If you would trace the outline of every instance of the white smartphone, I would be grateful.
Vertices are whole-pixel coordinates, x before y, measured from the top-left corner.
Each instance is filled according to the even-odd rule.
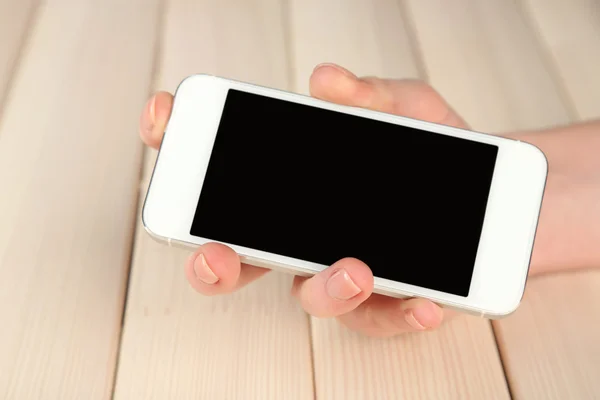
[[[355,257],[366,263],[374,273],[375,292],[389,296],[429,298],[436,303],[493,319],[510,314],[518,307],[525,287],[547,174],[547,161],[541,150],[527,143],[347,106],[341,106],[305,96],[207,75],[196,75],[186,78],[177,88],[172,112],[157,159],[143,209],[143,225],[153,237],[169,244],[193,247],[212,241],[230,245],[248,264],[286,270],[301,275],[315,274],[343,257]]]

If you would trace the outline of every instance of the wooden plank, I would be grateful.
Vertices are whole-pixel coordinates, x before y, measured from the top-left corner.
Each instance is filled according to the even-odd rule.
[[[495,322],[494,327],[497,332],[501,351],[507,370],[507,375],[515,399],[541,398],[546,399],[600,399],[600,385],[598,381],[598,371],[600,371],[600,328],[598,321],[600,314],[600,271],[586,271],[573,274],[540,277],[530,282],[522,305],[510,319]]]
[[[291,276],[273,272],[235,294],[208,298],[195,293],[185,281],[182,266],[189,253],[157,244],[138,226],[134,258],[115,399],[145,398],[276,399],[313,399],[313,391],[309,328],[307,316],[290,296]],[[157,88],[173,91],[182,78],[193,73],[209,73],[278,88],[286,88],[288,78],[281,6],[277,0],[218,1],[199,1],[173,0],[168,4],[159,79]],[[151,172],[152,162],[146,164],[146,174]]]
[[[418,37],[427,74],[434,85],[474,129],[491,133],[520,129],[533,129],[568,122],[569,117],[545,64],[536,41],[520,12],[512,1],[474,1],[462,0],[449,2],[441,0],[427,0],[423,1],[407,0],[409,15],[416,21]]]
[[[32,19],[37,1],[35,0],[23,0],[19,1],[7,0],[0,0],[0,113],[4,98],[5,98],[9,83],[17,63],[21,49],[25,42],[26,36],[32,22]]]
[[[536,278],[530,282],[523,304],[512,318],[494,323],[500,343],[500,347],[513,393],[518,399],[539,398],[551,399],[582,398],[600,398],[600,387],[596,371],[600,370],[600,347],[597,339],[600,335],[598,320],[600,313],[600,271],[588,271]],[[538,36],[541,45],[548,53],[548,69],[555,72],[555,77],[573,117],[578,120],[596,118],[600,116],[597,105],[600,100],[600,86],[593,66],[595,61],[600,59],[600,26],[598,22],[599,4],[588,1],[574,1],[567,3],[527,0],[521,1],[524,14],[532,25],[532,29]]]
[[[0,126],[0,221],[0,313],[4,327],[0,331],[0,397],[7,399],[104,399],[110,397],[114,372],[137,197],[141,149],[136,133],[139,112],[149,89],[157,12],[157,1],[117,0],[101,3],[91,0],[74,2],[49,1],[41,8]]]
[[[351,332],[334,321],[313,319],[313,330],[315,377],[318,398],[373,399],[509,399],[507,389],[489,322],[473,317],[460,316],[435,332],[409,334],[391,339],[373,339]]]
[[[473,317],[461,316],[436,332],[403,336],[390,339],[371,339],[349,332],[334,320],[312,319],[312,330],[316,394],[317,398],[369,399],[460,398],[505,399],[509,397],[493,335],[488,322]],[[323,61],[339,62],[362,75],[377,75],[395,78],[418,78],[419,67],[408,39],[405,21],[396,1],[376,1],[330,2],[298,0],[292,2],[290,10],[293,42],[292,55],[296,77],[294,90],[306,93],[308,78],[314,66]],[[312,46],[316,40],[320,46]]]
[[[400,3],[395,0],[380,0],[373,2],[361,0],[349,2],[345,0],[320,1],[314,0],[304,1],[292,0],[290,4],[290,14],[291,38],[293,42],[292,58],[293,62],[292,68],[295,72],[294,90],[308,93],[308,77],[316,65],[325,62],[333,62],[344,66],[359,76],[367,75],[383,77],[415,77],[419,75],[418,66],[413,57],[411,45],[405,25],[399,22],[401,17]]]
[[[600,118],[600,81],[597,67],[600,63],[600,4],[594,0],[573,0],[566,2],[559,0],[520,0],[525,14],[539,38],[543,48],[551,62],[549,66],[551,71],[555,72],[557,80],[562,80],[564,93],[569,100],[576,117],[583,120]]]

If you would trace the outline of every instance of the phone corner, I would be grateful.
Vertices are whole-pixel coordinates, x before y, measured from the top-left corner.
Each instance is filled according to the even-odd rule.
[[[540,166],[543,171],[545,177],[547,175],[549,166],[548,159],[544,151],[537,146],[529,142],[519,141],[519,145],[521,149],[527,153],[528,159],[534,160],[536,164]]]
[[[156,241],[160,243],[168,243],[169,239],[156,233],[152,226],[152,225],[149,221],[146,201],[144,201],[141,212],[141,222],[144,229],[149,236]]]
[[[170,239],[167,238],[156,234],[146,226],[144,224],[144,228],[149,237],[150,237],[156,242],[161,244],[165,244],[170,245]]]
[[[160,241],[164,241],[162,237],[154,232],[147,223],[144,217],[144,216],[143,212],[142,215],[141,219],[142,225],[146,233],[147,234],[154,239]]]
[[[486,310],[481,313],[481,317],[492,320],[496,320],[503,319],[515,313],[518,309],[521,304],[523,295],[522,295],[515,301],[513,301],[505,307],[493,310]]]
[[[217,77],[217,76],[205,73],[195,73],[197,74],[192,74],[185,77],[179,84],[175,92],[175,96],[184,89],[191,86],[195,86],[200,85],[206,82],[212,82],[218,79],[221,79]]]

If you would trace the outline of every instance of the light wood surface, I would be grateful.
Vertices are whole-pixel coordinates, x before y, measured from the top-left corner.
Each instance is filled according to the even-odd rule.
[[[290,295],[291,276],[275,272],[232,295],[210,298],[197,295],[184,280],[183,263],[189,253],[154,242],[140,226],[138,201],[144,196],[157,152],[146,150],[144,160],[137,132],[138,115],[151,90],[174,90],[183,78],[194,73],[208,73],[307,94],[308,79],[316,63],[337,62],[359,75],[428,79],[476,130],[493,133],[538,128],[599,117],[600,15],[598,1],[520,0],[491,2],[427,0],[142,0],[72,1],[0,0],[0,287],[0,399],[385,399],[600,399],[600,344],[600,270],[531,279],[521,307],[514,315],[494,323],[468,316],[457,317],[437,331],[388,339],[368,339],[345,329],[333,320],[314,319],[306,315]]]
[[[510,399],[489,322],[477,318],[461,315],[435,332],[405,335],[391,339],[374,339],[353,333],[333,321],[313,319],[313,343],[315,378],[317,398],[336,399]]]
[[[133,267],[131,277],[115,393],[114,399],[281,399],[313,399],[313,391],[308,319],[289,295],[290,277],[277,273],[272,273],[235,294],[211,298],[201,297],[187,283],[183,275],[183,264],[189,253],[175,248],[169,248],[150,239],[142,228],[138,227]]]
[[[598,319],[600,312],[600,273],[596,271],[586,271],[573,274],[540,277],[530,282],[523,303],[510,319],[495,322],[494,326],[498,333],[499,343],[507,371],[507,376],[516,399],[600,399],[600,387],[598,383],[598,372],[600,368],[600,326]]]
[[[7,94],[8,84],[17,68],[20,55],[25,46],[27,37],[36,8],[37,0],[23,0],[19,1],[7,0],[0,0],[0,113],[4,99]]]
[[[314,67],[321,63],[328,62],[336,63],[349,69],[358,76],[364,75],[397,78],[413,78],[419,76],[418,65],[414,58],[412,46],[408,32],[402,20],[401,4],[395,0],[380,0],[376,1],[360,0],[347,1],[343,0],[322,1],[316,0],[290,0],[289,5],[289,18],[291,45],[290,54],[291,68],[294,73],[294,91],[308,94],[308,80]]]
[[[549,70],[554,74],[575,117],[583,120],[600,118],[600,80],[598,76],[598,66],[600,62],[600,3],[595,0],[571,0],[567,2],[559,0],[520,0],[524,13],[530,20],[532,29],[539,37],[542,49],[548,58]]]
[[[137,115],[148,90],[156,24],[156,2],[127,1],[109,2],[108,8],[97,1],[49,2],[41,8],[18,73],[12,83],[12,94],[5,107],[0,127],[0,272],[0,311],[3,327],[0,331],[0,399],[107,399],[112,391],[136,204],[141,147],[136,136]],[[119,68],[115,68],[113,60],[120,60]]]
[[[503,132],[519,129],[533,129],[567,122],[569,118],[541,56],[538,44],[513,1],[478,1],[460,0],[449,2],[441,0],[406,0],[408,14],[414,19],[426,72],[432,83],[474,129],[490,133]]]
[[[291,276],[273,272],[234,295],[207,298],[199,295],[186,282],[183,273],[184,262],[189,252],[154,243],[139,225],[126,314],[115,399],[157,398],[162,399],[313,399],[313,391],[310,340],[308,317],[290,296]],[[278,1],[264,0],[240,1],[181,1],[170,1],[166,9],[157,88],[173,91],[183,77],[196,73],[209,73],[268,86],[285,89],[288,83],[282,10]],[[146,177],[151,171],[151,165],[146,164]]]

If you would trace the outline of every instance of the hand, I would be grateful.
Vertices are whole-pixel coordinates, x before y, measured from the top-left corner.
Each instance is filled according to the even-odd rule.
[[[406,332],[429,330],[437,327],[453,313],[425,299],[399,299],[373,294],[373,275],[367,265],[356,259],[346,257],[311,278],[295,277],[292,291],[307,312],[317,317],[335,317],[351,329],[373,336],[391,336]],[[310,92],[315,97],[332,102],[371,109],[441,124],[464,128],[466,124],[449,106],[434,89],[425,83],[414,80],[387,80],[375,78],[358,78],[348,71],[336,65],[326,64],[316,67],[310,79]],[[232,292],[265,274],[269,270],[239,263],[240,259],[232,249],[216,243],[209,243],[201,246],[186,262],[185,273],[192,287],[202,294],[213,295]],[[170,115],[173,99],[169,93],[161,92],[150,99],[141,119],[140,134],[145,143],[154,148],[159,148],[163,132]],[[548,230],[555,228],[547,214],[555,215],[555,211],[545,207],[542,216],[551,222],[540,222],[540,230],[547,229],[538,233],[539,241],[552,244],[556,240]],[[547,264],[543,263],[548,252],[552,255],[552,246],[543,243],[541,255],[536,243],[531,272],[543,272]],[[554,187],[554,178],[549,178],[544,204],[560,207],[561,190]],[[530,133],[522,135],[511,135],[515,138],[532,142],[544,150],[546,137]],[[583,202],[589,207],[593,206],[593,191],[584,196]],[[569,203],[563,195],[563,210],[568,214]],[[541,260],[538,267],[535,260]]]
[[[424,330],[438,327],[442,321],[444,313],[441,307],[426,299],[399,299],[373,294],[373,275],[368,266],[356,259],[348,258],[339,261],[311,278],[295,277],[292,291],[307,312],[318,317],[335,317],[351,328],[370,335],[389,336],[403,332]],[[334,65],[321,65],[315,69],[310,80],[310,91],[313,96],[332,102],[382,111],[454,126],[465,127],[464,122],[431,87],[422,82],[409,80],[396,81],[371,78],[359,79],[346,70]],[[238,289],[268,272],[267,269],[241,264],[238,255],[231,249],[218,243],[210,243],[201,246],[188,260],[185,267],[185,273],[191,285],[199,292],[206,295],[224,294]],[[141,136],[145,143],[154,148],[160,145],[165,125],[169,118],[173,99],[169,93],[157,93],[149,102],[141,118]]]

